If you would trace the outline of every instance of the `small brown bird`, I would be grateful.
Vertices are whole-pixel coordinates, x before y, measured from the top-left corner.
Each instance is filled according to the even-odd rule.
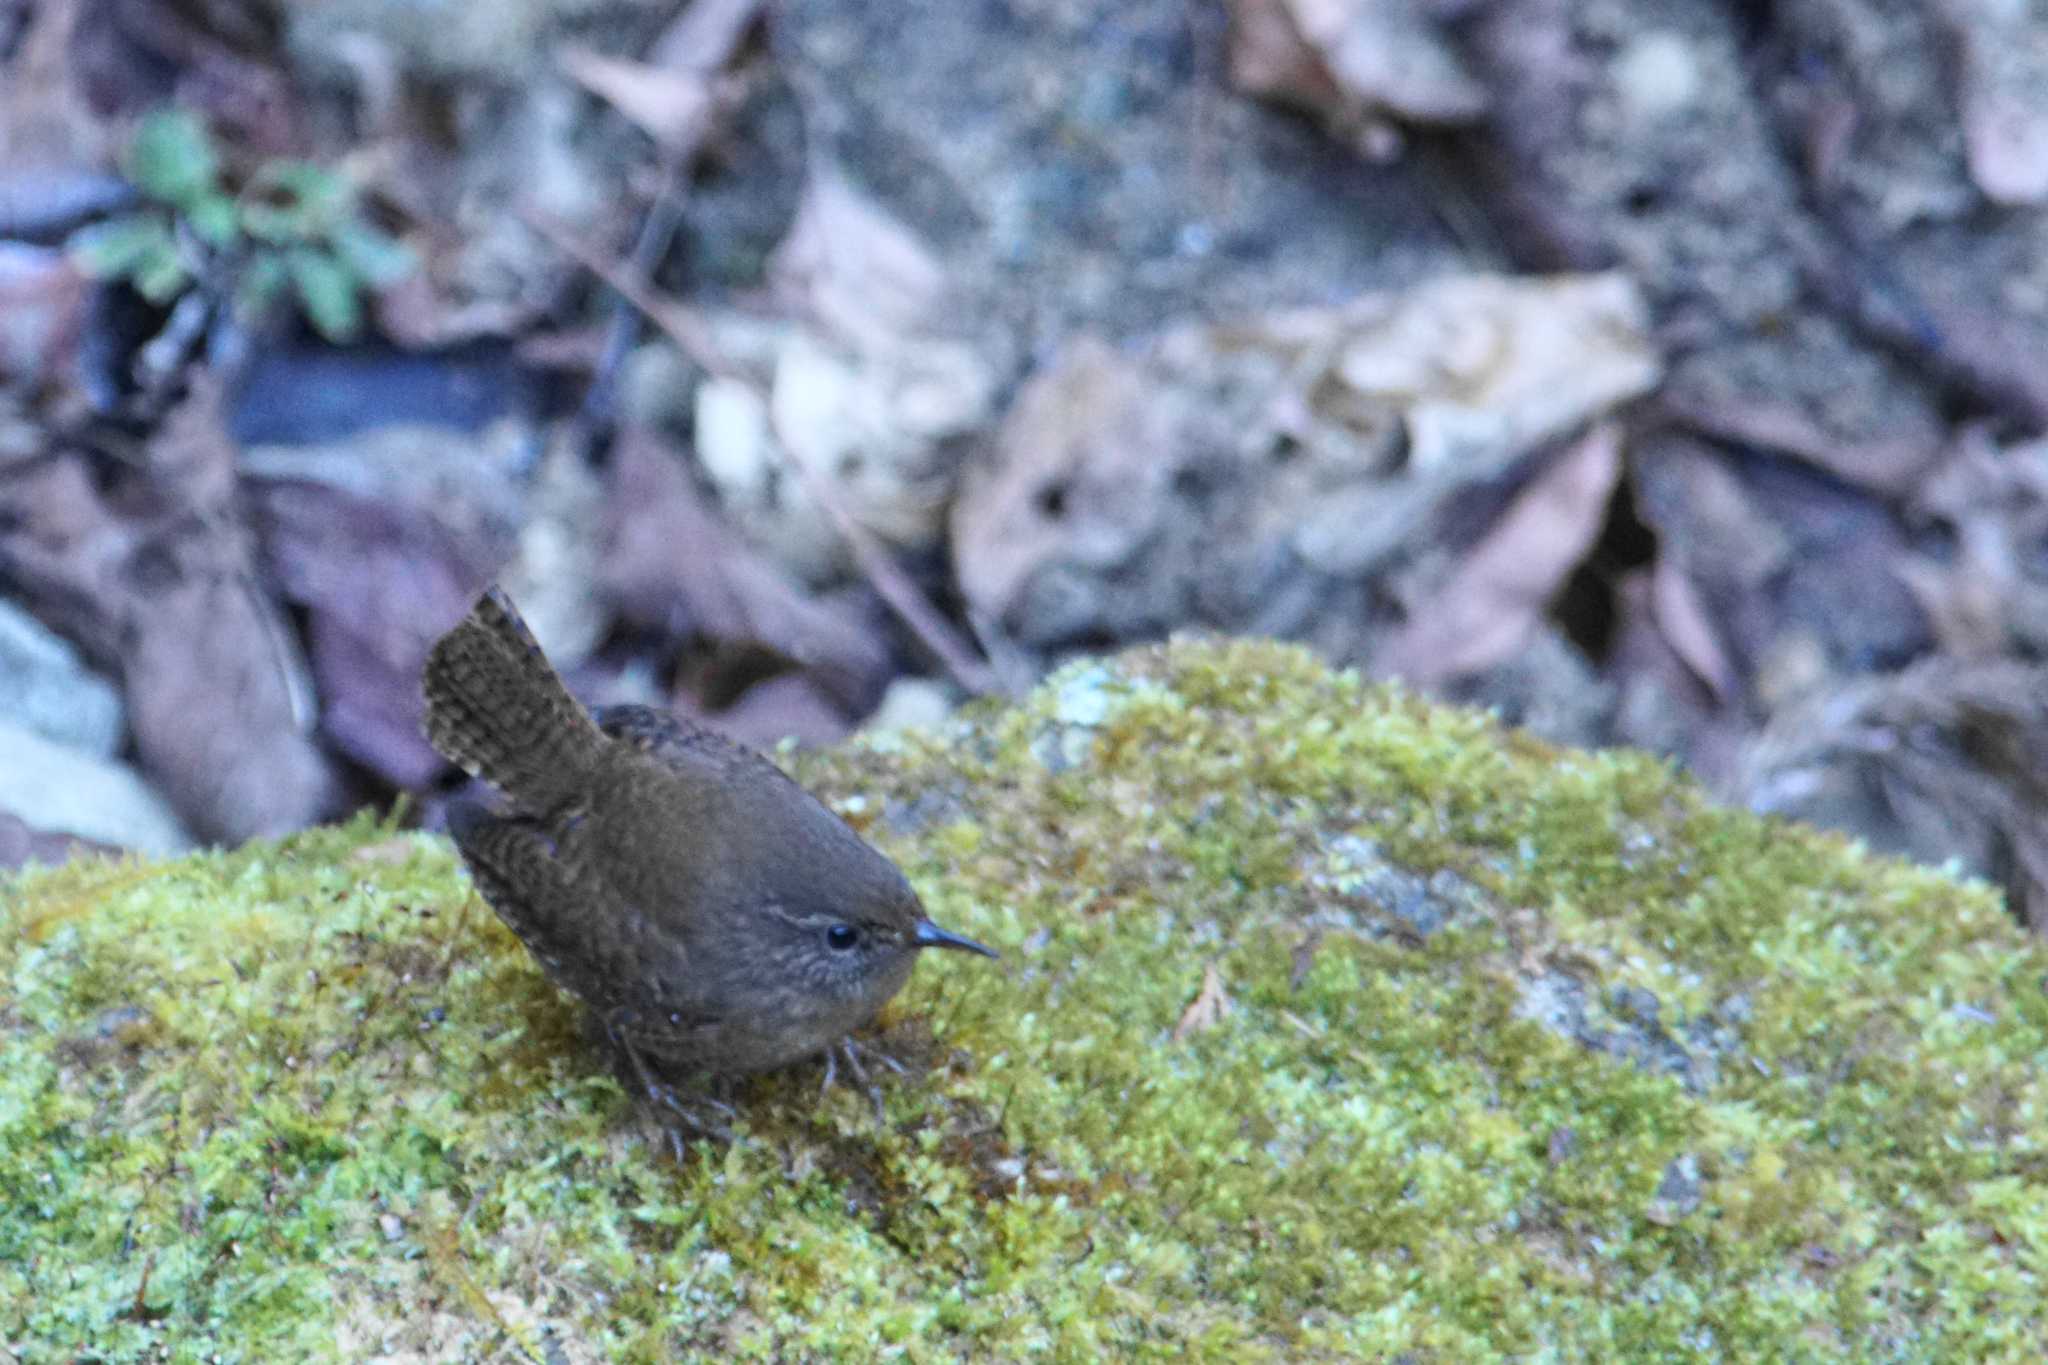
[[[869,1022],[909,979],[919,949],[944,946],[996,957],[990,949],[936,926],[897,867],[770,761],[708,730],[639,705],[585,711],[557,676],[510,601],[495,587],[432,650],[424,672],[428,739],[450,761],[501,789],[513,809],[502,816],[460,801],[450,811],[450,830],[481,893],[556,983],[583,999],[654,1098],[687,1113],[652,1077],[647,1057],[720,1078],[776,1068],[825,1053],[828,1086],[841,1056],[865,1080],[851,1031]]]

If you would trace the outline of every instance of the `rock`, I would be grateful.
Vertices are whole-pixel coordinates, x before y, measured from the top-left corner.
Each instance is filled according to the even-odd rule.
[[[125,723],[121,699],[113,684],[86,667],[74,648],[20,607],[0,599],[0,722],[20,726],[55,743],[101,758],[111,758],[121,743]]]
[[[579,1037],[575,1009],[473,896],[446,841],[371,820],[135,870],[83,861],[1,886],[0,1069],[0,1188],[28,1192],[0,1206],[0,1338],[26,1359],[239,1353],[249,1358],[681,1358],[714,1341],[722,1358],[1127,1358],[1150,1351],[1220,1359],[1777,1358],[2031,1359],[2048,1339],[2029,1294],[2037,1160],[2048,1133],[2035,1058],[2048,1054],[2048,948],[2019,928],[1989,887],[1869,855],[1833,836],[1725,808],[1648,756],[1560,751],[1266,643],[1204,642],[1148,649],[1064,669],[1017,708],[969,707],[938,732],[791,760],[797,775],[897,856],[936,919],[1001,947],[1003,962],[926,961],[877,1032],[907,1074],[881,1077],[887,1115],[807,1066],[740,1086],[735,1140],[674,1155]],[[1057,771],[1034,752],[1059,733]]]
[[[34,831],[76,835],[92,841],[157,854],[177,853],[194,844],[167,802],[127,766],[52,742],[46,736],[0,721],[0,811],[12,812]]]
[[[798,0],[776,11],[777,59],[804,94],[805,153],[827,155],[888,214],[918,228],[951,276],[977,293],[957,311],[983,355],[1002,362],[1083,328],[1119,338],[1154,329],[1198,301],[1208,317],[1326,300],[1451,269],[1463,253],[1434,203],[1439,191],[1417,164],[1364,165],[1306,120],[1224,91],[1228,17],[1220,4],[1194,12],[1175,0],[1063,0],[1056,4],[927,7],[914,23],[861,0]],[[765,155],[743,164],[754,176],[780,170]],[[1350,6],[1382,16],[1396,5]],[[1371,44],[1363,57],[1386,57],[1385,44]]]
[[[956,707],[957,695],[947,684],[933,678],[904,676],[890,683],[874,713],[863,722],[862,729],[869,734],[906,730],[936,731]]]

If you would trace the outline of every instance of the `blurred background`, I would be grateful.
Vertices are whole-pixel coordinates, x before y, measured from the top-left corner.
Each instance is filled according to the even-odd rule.
[[[430,826],[453,779],[418,736],[424,653],[489,580],[503,581],[585,700],[659,703],[755,742],[829,743],[862,726],[932,725],[970,696],[1019,692],[1061,658],[1194,629],[1281,636],[1572,744],[1647,746],[1692,769],[1718,795],[1992,877],[2031,925],[2048,913],[2048,14],[1995,0],[971,0],[919,7],[825,0],[0,0],[0,866],[115,848],[160,852],[278,833],[407,794]]]

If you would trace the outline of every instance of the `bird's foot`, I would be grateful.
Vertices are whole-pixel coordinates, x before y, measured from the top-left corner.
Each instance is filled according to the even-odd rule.
[[[714,1076],[709,1079],[711,1093],[699,1094],[686,1101],[675,1089],[657,1077],[640,1050],[615,1030],[607,1029],[614,1043],[630,1064],[646,1101],[656,1112],[656,1117],[678,1162],[685,1156],[685,1139],[690,1135],[729,1143],[734,1136],[729,1122],[737,1118],[737,1111],[728,1099],[729,1085],[724,1079]]]
[[[717,1095],[705,1094],[686,1101],[671,1087],[657,1082],[645,1090],[647,1100],[660,1111],[656,1117],[678,1162],[684,1159],[686,1139],[692,1136],[706,1138],[723,1143],[730,1143],[735,1136],[729,1122],[737,1118],[737,1109]]]
[[[839,1062],[843,1059],[848,1069],[867,1095],[874,1109],[878,1124],[884,1122],[886,1117],[881,1091],[871,1078],[863,1059],[875,1061],[898,1075],[906,1074],[904,1066],[894,1058],[878,1050],[859,1043],[849,1035],[830,1047],[825,1052],[826,1068],[820,1091],[821,1097],[828,1092],[837,1079]]]

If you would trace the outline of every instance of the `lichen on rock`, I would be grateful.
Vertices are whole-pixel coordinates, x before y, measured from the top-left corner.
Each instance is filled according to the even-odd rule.
[[[370,820],[177,862],[72,865],[0,886],[0,1341],[20,1358],[581,1360],[1103,1357],[1229,1359],[2037,1358],[2045,1341],[2047,958],[1986,888],[1869,855],[1839,839],[1717,807],[1652,758],[1559,751],[1262,643],[1184,642],[1075,666],[1022,704],[792,762],[802,776],[899,858],[939,921],[1002,948],[1005,962],[928,961],[880,1027],[910,1073],[886,1085],[886,1120],[806,1067],[748,1084],[737,1140],[674,1160],[520,947],[471,893],[445,842]]]

